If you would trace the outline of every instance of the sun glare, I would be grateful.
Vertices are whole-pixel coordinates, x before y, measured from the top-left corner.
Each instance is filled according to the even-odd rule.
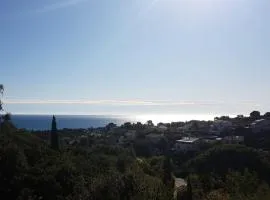
[[[152,114],[150,115],[138,115],[136,116],[136,120],[141,122],[144,123],[148,121],[148,120],[152,120],[154,124],[156,124],[160,122],[166,123],[183,121],[183,122],[191,120],[204,120],[208,121],[209,120],[213,120],[215,116],[216,115],[204,115],[200,114],[196,115],[197,114],[188,115],[184,115],[170,114],[166,115],[162,114]]]

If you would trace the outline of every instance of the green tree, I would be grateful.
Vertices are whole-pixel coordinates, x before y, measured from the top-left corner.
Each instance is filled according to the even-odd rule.
[[[137,129],[141,129],[145,127],[144,126],[141,122],[137,122],[135,125],[136,130]]]
[[[270,112],[266,112],[264,115],[264,117],[269,119],[270,117]]]
[[[124,173],[126,169],[126,165],[127,165],[126,163],[126,159],[122,156],[120,156],[117,160],[116,165],[117,169],[120,173]]]
[[[3,117],[3,120],[6,121],[10,121],[11,119],[11,114],[10,113],[6,113]]]
[[[243,172],[247,168],[253,171],[257,171],[259,178],[266,181],[270,184],[270,163],[268,159],[268,153],[241,145],[220,145],[212,148],[192,159],[183,165],[183,171],[190,171],[195,172],[199,174],[205,174],[213,172],[222,177],[227,174],[229,168],[230,169],[236,171]]]
[[[9,137],[4,140],[3,141],[1,137],[0,158],[0,190],[1,196],[9,197],[6,199],[16,199],[19,193],[19,189],[21,186],[23,179],[23,175],[25,175],[26,170],[28,166],[27,164],[27,160],[25,156],[23,151],[19,148],[20,147],[13,142]]]
[[[250,113],[250,118],[255,119],[259,119],[260,117],[261,116],[259,111],[254,111]]]
[[[108,131],[112,129],[117,127],[117,125],[113,123],[110,123],[106,125],[105,129]]]
[[[132,124],[130,122],[126,122],[121,126],[124,128],[128,129],[132,128]]]
[[[2,115],[0,114],[0,133],[2,132],[5,133],[11,133],[13,132],[15,127],[14,127],[10,121],[11,119],[11,115],[8,113]],[[2,95],[3,97],[4,87],[1,83],[0,86],[0,98]],[[1,113],[3,110],[4,112],[3,105],[1,98],[0,99],[0,113]]]
[[[155,125],[153,123],[152,120],[148,120],[147,122],[147,126],[151,127]]]
[[[244,169],[246,170],[242,173],[238,172],[229,172],[226,176],[226,180],[225,185],[226,189],[231,196],[240,198],[240,196],[248,197],[256,193],[257,188],[260,183],[260,179],[259,181],[257,174],[255,172],[251,172],[247,169]]]
[[[59,150],[59,138],[57,130],[57,125],[55,116],[53,116],[51,130],[51,147],[56,150]]]

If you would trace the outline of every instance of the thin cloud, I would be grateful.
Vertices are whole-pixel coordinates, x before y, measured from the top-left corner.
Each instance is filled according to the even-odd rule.
[[[10,104],[74,104],[93,105],[99,105],[97,104],[104,105],[150,105],[153,103],[151,102],[145,101],[127,100],[7,100],[3,103]]]
[[[48,12],[56,10],[67,7],[74,6],[80,3],[88,1],[89,0],[65,0],[67,1],[63,1],[49,5],[47,5],[40,9],[38,9],[34,12],[38,13],[41,13]]]
[[[216,106],[233,104],[238,105],[242,105],[240,104],[247,105],[256,105],[256,103],[254,102],[239,102],[231,103],[220,101],[169,101],[155,100],[151,101],[141,100],[48,100],[26,99],[22,100],[20,99],[16,99],[14,100],[10,99],[3,102],[6,104],[63,104],[84,105],[106,105],[133,106]]]

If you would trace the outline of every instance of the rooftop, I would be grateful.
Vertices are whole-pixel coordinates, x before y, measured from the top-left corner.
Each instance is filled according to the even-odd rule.
[[[199,138],[186,137],[179,140],[176,140],[176,142],[185,143],[193,143],[199,140]]]

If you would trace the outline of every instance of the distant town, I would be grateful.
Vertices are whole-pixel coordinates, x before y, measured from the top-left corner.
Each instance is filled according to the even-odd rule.
[[[233,118],[226,116],[217,117],[212,121],[203,121],[195,120],[184,122],[158,123],[156,126],[150,119],[146,124],[139,123],[132,123],[128,122],[118,126],[115,124],[111,123],[104,127],[84,129],[66,129],[58,130],[59,136],[59,142],[62,147],[73,146],[90,146],[94,144],[102,144],[117,145],[125,147],[132,145],[139,148],[139,151],[143,151],[142,156],[148,155],[153,156],[163,155],[165,150],[164,144],[166,143],[166,149],[168,149],[172,152],[187,152],[198,151],[208,145],[223,144],[247,144],[251,143],[254,145],[258,144],[261,148],[268,148],[267,145],[264,146],[261,141],[267,142],[265,133],[270,130],[270,113],[266,113],[262,116],[259,111],[252,111],[249,116],[238,115],[237,117]],[[31,133],[49,142],[50,131],[32,131]]]

